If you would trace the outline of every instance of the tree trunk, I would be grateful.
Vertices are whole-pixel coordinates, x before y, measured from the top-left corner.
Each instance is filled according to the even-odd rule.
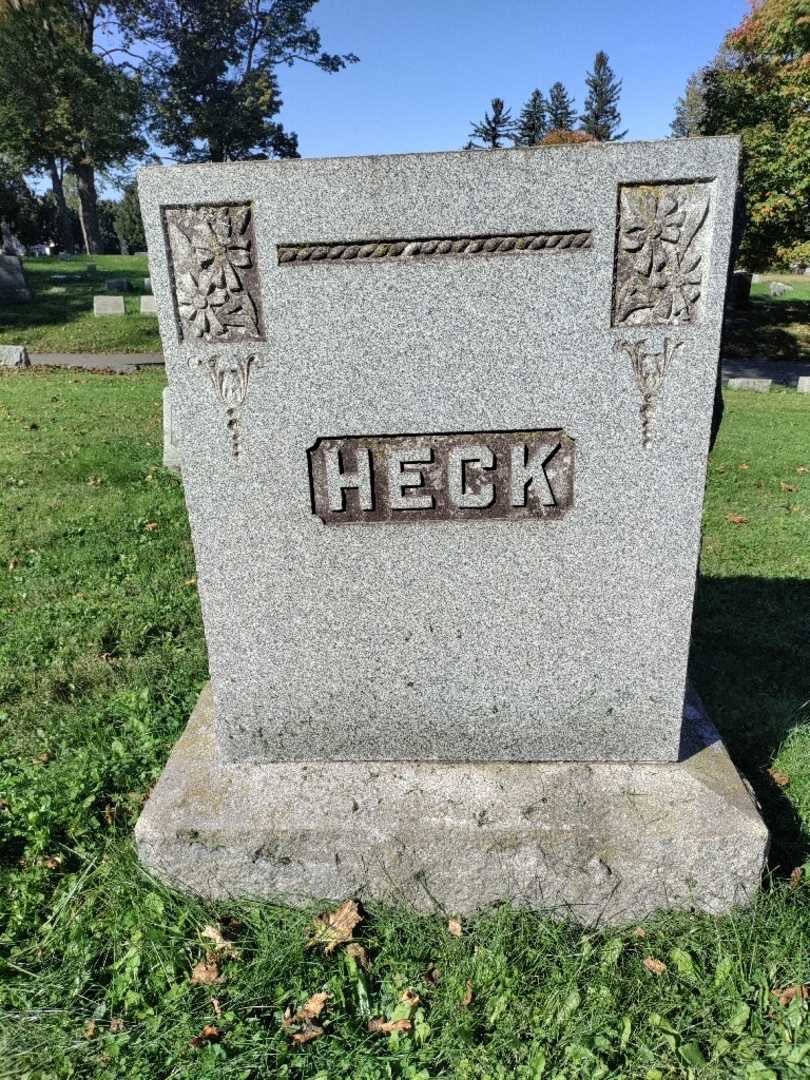
[[[97,199],[93,166],[82,160],[72,162],[74,172],[76,176],[79,201],[79,216],[87,255],[102,254],[102,244],[97,211]]]
[[[48,161],[48,167],[51,179],[53,194],[57,209],[57,239],[62,250],[69,253],[73,253],[73,238],[69,215],[61,176],[55,159],[51,157]]]

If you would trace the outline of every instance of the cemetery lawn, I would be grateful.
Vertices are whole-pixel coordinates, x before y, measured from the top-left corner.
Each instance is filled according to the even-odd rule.
[[[287,1080],[474,1080],[727,1078],[737,1080],[805,1080],[810,1074],[810,657],[810,394],[728,392],[726,417],[710,467],[702,566],[695,620],[693,677],[737,762],[758,790],[774,839],[772,874],[753,907],[722,917],[665,914],[619,930],[587,930],[502,906],[450,930],[448,911],[431,918],[373,906],[355,932],[367,954],[307,945],[318,906],[306,911],[239,902],[206,905],[174,893],[147,876],[137,865],[132,840],[134,821],[206,679],[206,660],[181,483],[161,468],[160,372],[125,377],[38,369],[0,373],[0,1074],[27,1080],[63,1078],[283,1078]],[[320,992],[330,995],[320,1016],[285,1030],[282,1019]],[[368,1020],[409,1021],[410,1030],[369,1033]]]
[[[723,339],[723,357],[744,359],[777,359],[810,362],[810,276],[773,272],[761,275],[761,280],[751,286],[751,302],[747,308],[731,310],[726,321]],[[769,286],[775,280],[791,286],[791,290],[778,297],[769,296]]]
[[[149,271],[146,256],[78,256],[70,261],[41,257],[25,259],[23,263],[25,275],[34,297],[30,304],[0,304],[0,345],[11,344],[26,345],[31,352],[100,353],[110,352],[137,353],[162,352],[156,317],[139,315],[139,297],[144,294],[143,282]],[[124,277],[129,281],[130,291],[124,294],[126,315],[99,317],[93,316],[93,295],[106,295],[105,280]],[[96,273],[88,276],[86,266],[95,263]],[[53,281],[53,275],[66,275],[66,281]]]

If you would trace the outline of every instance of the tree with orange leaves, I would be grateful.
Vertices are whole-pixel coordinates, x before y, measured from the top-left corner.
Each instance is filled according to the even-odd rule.
[[[704,110],[701,126],[702,134],[740,134],[744,149],[744,187],[747,209],[747,226],[740,254],[741,262],[750,270],[764,269],[774,264],[805,260],[810,240],[810,3],[806,0],[756,0],[739,26],[727,34],[717,59],[702,75]]]

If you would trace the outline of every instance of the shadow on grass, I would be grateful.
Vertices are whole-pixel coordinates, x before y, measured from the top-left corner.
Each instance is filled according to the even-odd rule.
[[[768,297],[752,296],[748,307],[730,310],[724,324],[722,353],[725,357],[747,359],[753,357],[792,360],[810,359],[810,299],[788,299],[772,300]]]
[[[807,655],[810,638],[810,581],[748,577],[719,578],[700,576],[696,597],[689,673],[735,763],[750,782],[762,806],[763,815],[772,834],[771,869],[781,876],[810,857],[810,839],[797,813],[767,771],[789,732],[808,719],[807,703],[810,698],[810,662]]]

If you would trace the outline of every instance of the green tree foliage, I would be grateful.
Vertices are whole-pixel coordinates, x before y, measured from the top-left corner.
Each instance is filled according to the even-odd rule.
[[[719,59],[703,73],[705,113],[700,125],[703,134],[740,134],[744,150],[743,184],[747,210],[747,222],[739,260],[750,270],[763,269],[777,262],[791,262],[807,241],[810,228],[810,13],[806,0],[760,0],[735,30],[728,33]]]
[[[123,254],[135,252],[146,250],[146,243],[136,186],[133,182],[125,188],[122,200],[116,204],[114,216],[114,228]]]
[[[621,80],[617,80],[605,52],[600,50],[596,53],[592,71],[586,75],[587,94],[583,113],[580,118],[582,129],[600,141],[608,141],[621,139],[627,134],[626,130],[618,132],[621,121],[618,105],[621,89]]]
[[[150,96],[151,130],[162,145],[172,148],[182,161],[223,160],[297,156],[297,136],[275,120],[282,104],[276,72],[279,66],[304,61],[332,74],[359,60],[354,54],[330,54],[322,51],[319,32],[307,20],[317,0],[138,0],[129,17],[124,19],[130,47],[140,40],[158,44],[141,67]]]
[[[565,87],[561,82],[557,81],[550,88],[547,106],[548,131],[568,131],[573,130],[573,126],[576,119],[576,113],[574,105],[574,99],[570,97]]]
[[[511,116],[511,112],[505,105],[503,100],[496,97],[491,100],[491,112],[485,112],[483,120],[472,124],[469,148],[480,148],[495,149],[500,148],[504,145],[504,141],[513,137],[515,130],[515,124]],[[475,143],[476,138],[480,143]]]
[[[705,108],[702,71],[691,75],[687,81],[684,94],[677,99],[675,106],[675,116],[670,126],[673,137],[688,137],[702,134],[705,114]]]
[[[522,109],[518,119],[513,137],[516,146],[529,146],[538,144],[548,130],[547,107],[545,100],[539,89],[535,89]]]
[[[30,243],[37,239],[37,227],[39,214],[38,201],[32,194],[19,171],[10,163],[0,158],[0,252],[12,234],[24,243]]]
[[[96,170],[116,167],[144,152],[145,144],[138,132],[143,102],[137,80],[93,53],[94,26],[103,5],[82,0],[31,0],[29,4],[14,6],[0,21],[0,149],[18,162],[22,170],[48,170],[64,226],[66,216],[59,163],[65,160],[76,177],[85,250],[93,254],[103,250],[99,226],[95,182]]]

